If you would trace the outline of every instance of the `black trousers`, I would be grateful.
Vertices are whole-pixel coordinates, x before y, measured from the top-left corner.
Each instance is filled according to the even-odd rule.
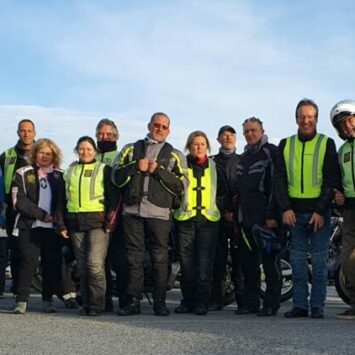
[[[10,264],[12,279],[12,284],[11,288],[13,293],[15,293],[17,286],[17,281],[20,261],[19,260],[18,241],[18,237],[11,235],[8,236],[7,245],[7,254],[10,259]]]
[[[261,276],[260,263],[262,263],[265,275],[266,288],[265,297],[263,305],[271,308],[278,309],[280,306],[280,302],[282,279],[280,261],[276,253],[267,253],[259,249],[256,245],[252,237],[250,228],[244,228],[244,237],[241,243],[241,264],[244,277],[244,290],[242,302],[243,306],[256,310],[259,309],[260,305]]]
[[[61,260],[60,237],[56,235],[55,230],[48,228],[35,228],[31,229],[20,229],[18,240],[19,266],[16,293],[16,302],[27,302],[29,297],[32,279],[38,265],[39,256],[41,256],[42,274],[43,281],[42,288],[42,299],[46,301],[51,300],[52,296],[58,293],[59,289]]]
[[[0,291],[2,294],[5,290],[6,274],[5,276],[6,271],[6,267],[8,262],[8,238],[6,237],[0,237]]]
[[[182,279],[181,282],[181,289],[183,298],[182,303],[192,308],[198,304],[208,306],[211,291],[213,267],[217,244],[219,223],[217,222],[211,222],[203,217],[199,219],[192,219],[181,222],[176,222],[177,234],[177,240],[178,252],[181,264]]]
[[[280,301],[282,285],[282,278],[280,258],[279,258],[278,254],[272,253],[269,254],[264,251],[262,253],[262,263],[265,276],[266,289],[264,298],[263,305],[277,310],[280,306]]]
[[[123,230],[122,219],[120,219],[115,230],[112,234],[109,247],[108,252],[107,260],[110,267],[116,273],[116,277],[115,284],[117,290],[117,294],[121,302],[125,298],[127,289],[128,277],[128,263],[127,254],[124,235]],[[108,278],[106,273],[107,287],[111,287],[110,292],[112,295],[113,283],[111,276],[111,286],[109,286]],[[110,277],[111,275],[111,269],[110,271]],[[106,296],[108,293],[106,291]]]
[[[142,294],[144,290],[144,258],[146,249],[145,242],[146,235],[150,237],[150,253],[152,261],[153,295],[154,302],[165,301],[166,297],[166,292],[168,272],[168,247],[169,235],[171,227],[171,221],[151,218],[144,218],[127,215],[122,216],[123,224],[124,238],[126,247],[128,264],[128,274],[127,295],[135,297],[142,298]]]
[[[70,239],[66,239],[62,238],[60,241],[61,249],[61,271],[60,280],[59,293],[58,295],[60,298],[71,293],[75,294],[77,289],[75,282],[73,278],[74,268],[73,264],[75,260],[75,257],[72,245]]]
[[[244,279],[241,267],[241,257],[240,238],[241,238],[239,230],[235,230],[234,225],[221,221],[219,229],[218,241],[214,263],[213,274],[213,279],[211,297],[211,302],[219,304],[223,304],[223,301],[225,293],[225,281],[228,256],[231,258],[232,270],[231,278],[234,285],[235,299],[240,308],[242,305],[242,299],[244,284]]]

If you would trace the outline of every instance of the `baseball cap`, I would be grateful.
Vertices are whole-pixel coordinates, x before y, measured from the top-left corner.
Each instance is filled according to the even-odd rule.
[[[218,137],[226,131],[230,132],[234,134],[236,134],[236,133],[235,129],[232,126],[226,125],[224,126],[223,126],[219,129],[218,133]]]

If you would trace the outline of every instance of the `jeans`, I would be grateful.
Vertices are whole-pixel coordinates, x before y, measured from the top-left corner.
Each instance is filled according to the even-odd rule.
[[[214,261],[218,239],[218,234],[219,222],[211,222],[206,219],[200,219],[191,219],[187,221],[176,223],[177,231],[178,235],[177,240],[178,252],[181,264],[181,274],[182,272],[181,289],[183,298],[182,303],[189,307],[193,307],[196,305],[203,305],[207,307],[210,299]]]
[[[127,295],[133,297],[142,298],[142,294],[144,290],[144,260],[146,249],[147,238],[149,238],[149,247],[152,263],[153,293],[153,298],[154,302],[165,302],[168,274],[168,247],[169,235],[171,227],[171,221],[152,218],[145,218],[128,215],[123,215],[123,228],[127,252],[128,266],[129,271],[128,276]]]
[[[105,233],[103,229],[99,228],[82,232],[70,231],[70,235],[72,242],[77,263],[80,280],[80,291],[83,302],[83,307],[98,311],[103,311],[105,306],[105,301],[106,283],[104,265],[108,247],[109,237],[108,233]]]
[[[324,217],[324,226],[316,232],[313,231],[313,225],[308,224],[313,213],[296,213],[296,224],[291,229],[290,262],[291,262],[293,278],[293,306],[308,310],[308,295],[309,297],[308,280],[307,255],[310,252],[312,267],[312,284],[310,300],[310,308],[323,308],[325,303],[327,282],[327,261],[329,245],[330,231],[330,218],[328,212]]]

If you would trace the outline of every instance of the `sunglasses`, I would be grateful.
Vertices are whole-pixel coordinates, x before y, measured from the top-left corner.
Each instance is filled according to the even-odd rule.
[[[158,129],[162,129],[162,130],[166,131],[170,128],[167,126],[162,124],[156,123],[154,123],[152,124],[154,128]]]

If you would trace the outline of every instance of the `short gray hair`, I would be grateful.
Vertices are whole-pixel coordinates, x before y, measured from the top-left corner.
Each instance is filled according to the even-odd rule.
[[[119,133],[116,124],[111,120],[107,118],[102,118],[98,123],[96,127],[96,138],[98,138],[99,131],[102,126],[107,125],[112,127],[114,134],[114,135],[117,141],[119,138]]]

